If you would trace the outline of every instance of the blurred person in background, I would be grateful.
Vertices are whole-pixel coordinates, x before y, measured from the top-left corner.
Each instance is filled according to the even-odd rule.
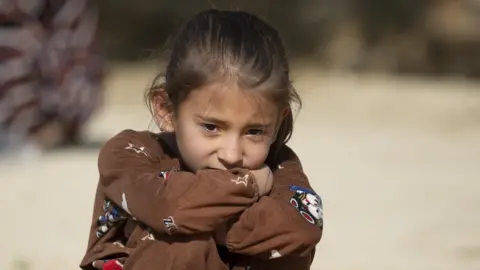
[[[100,103],[101,97],[103,70],[97,35],[98,14],[95,5],[87,0],[1,0],[0,5],[0,152],[11,150],[18,153],[23,149],[32,149],[39,150],[82,143],[82,128]]]

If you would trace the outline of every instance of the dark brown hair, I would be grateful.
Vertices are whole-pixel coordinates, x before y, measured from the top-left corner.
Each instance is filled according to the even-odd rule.
[[[290,69],[285,49],[277,30],[254,15],[240,11],[221,11],[212,9],[197,14],[181,29],[174,41],[169,61],[166,68],[166,73],[158,75],[146,94],[146,99],[150,109],[154,108],[152,101],[159,94],[161,89],[168,96],[169,104],[175,112],[191,91],[214,82],[233,82],[243,89],[252,89],[252,91],[260,91],[282,108],[289,108],[288,114],[280,125],[277,137],[271,148],[275,152],[290,139],[293,129],[293,116],[291,107],[294,102],[301,108],[301,101],[290,80]]]

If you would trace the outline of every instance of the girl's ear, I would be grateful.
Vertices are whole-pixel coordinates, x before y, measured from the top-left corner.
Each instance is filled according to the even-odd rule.
[[[160,88],[155,91],[155,93],[152,97],[152,102],[154,113],[154,120],[161,133],[162,132],[174,132],[173,119],[173,107],[167,94],[164,88]]]
[[[288,116],[289,116],[290,113],[291,115],[291,108],[289,107],[285,107],[281,112],[280,122],[281,122]]]

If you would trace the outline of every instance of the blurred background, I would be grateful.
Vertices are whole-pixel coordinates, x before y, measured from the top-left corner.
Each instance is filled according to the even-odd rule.
[[[39,0],[0,0],[0,208],[2,215],[0,227],[5,233],[0,242],[0,269],[16,270],[77,269],[85,249],[98,173],[96,165],[99,148],[105,140],[124,129],[155,129],[143,100],[143,93],[157,73],[163,71],[172,36],[187,19],[204,9],[213,8],[251,11],[280,30],[292,62],[294,83],[305,104],[297,116],[295,133],[290,144],[300,157],[315,189],[323,196],[325,208],[325,230],[312,269],[363,269],[480,270],[480,49],[480,0],[391,0],[215,1]]]

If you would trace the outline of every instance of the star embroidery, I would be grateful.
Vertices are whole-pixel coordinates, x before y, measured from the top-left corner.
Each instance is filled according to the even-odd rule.
[[[140,147],[136,146],[131,143],[128,143],[128,146],[124,149],[128,150],[132,150],[136,152],[138,154],[142,153],[143,154],[148,157],[148,155],[145,151],[145,147],[144,146]]]
[[[155,240],[155,239],[152,233],[149,233],[141,239],[142,241],[149,240]]]
[[[269,259],[273,259],[282,257],[282,255],[276,250],[272,250],[271,253],[271,255]]]
[[[239,184],[243,184],[246,188],[248,183],[247,181],[249,176],[248,174],[241,177],[240,176],[235,179],[232,179],[231,181],[238,185]]]
[[[117,241],[112,243],[114,244],[112,245],[118,246],[123,248],[124,247],[125,247],[121,242]]]
[[[124,193],[122,193],[122,199],[121,203],[122,207],[128,214],[132,215],[128,207],[128,204],[126,198],[126,194]]]

